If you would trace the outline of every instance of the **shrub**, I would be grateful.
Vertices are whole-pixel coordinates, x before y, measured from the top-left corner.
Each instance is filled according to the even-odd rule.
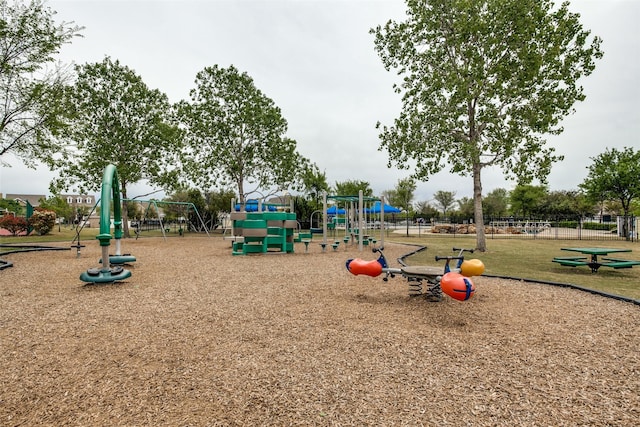
[[[558,221],[555,226],[559,227],[560,228],[574,228],[572,229],[578,228],[579,224],[579,222],[577,221]]]
[[[35,209],[32,215],[29,219],[29,226],[32,227],[34,231],[40,235],[45,235],[49,233],[53,228],[55,224],[56,215],[53,211],[42,209]]]
[[[18,234],[27,230],[28,226],[26,219],[21,217],[16,217],[12,215],[5,215],[0,218],[0,227],[9,231],[13,236],[17,236]]]
[[[617,224],[613,223],[598,223],[587,222],[583,223],[583,229],[598,230],[611,231],[616,229],[617,228]]]

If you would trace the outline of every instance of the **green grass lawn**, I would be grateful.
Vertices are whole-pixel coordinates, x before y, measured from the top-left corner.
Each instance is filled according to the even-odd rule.
[[[537,280],[567,283],[640,300],[640,266],[628,269],[613,269],[602,266],[597,273],[592,273],[588,267],[566,267],[552,262],[553,257],[579,255],[560,250],[564,247],[610,247],[630,249],[634,252],[614,255],[619,258],[640,260],[640,245],[636,242],[616,241],[568,240],[513,239],[487,239],[488,252],[476,252],[469,257],[481,259],[485,265],[487,274]],[[427,246],[427,250],[417,253],[406,261],[412,265],[438,265],[434,259],[435,255],[453,255],[452,247],[475,248],[475,236],[445,236],[428,234],[420,236],[406,236],[399,234],[390,234],[384,239],[388,242],[405,243],[413,245]],[[0,244],[40,244],[50,242],[71,242],[76,236],[75,229],[64,228],[56,229],[46,236],[10,237],[0,237]],[[99,232],[99,228],[85,228],[80,235],[81,241],[93,241]],[[141,237],[162,237],[162,231],[157,230],[143,232]],[[178,236],[172,229],[166,236]],[[1,255],[4,248],[0,248]]]
[[[640,246],[637,242],[617,241],[505,239],[488,239],[486,252],[465,253],[465,257],[481,259],[485,265],[487,274],[572,284],[609,293],[640,300],[640,266],[626,269],[614,269],[602,266],[597,273],[592,273],[588,266],[568,267],[551,262],[554,256],[577,256],[581,254],[562,251],[562,247],[608,247],[630,249],[634,252],[611,255],[617,258],[640,260]],[[412,265],[438,265],[433,258],[437,255],[453,255],[452,247],[475,248],[475,236],[452,236],[429,235],[418,237],[408,237],[400,235],[390,235],[385,241],[427,246],[427,250],[410,257],[406,261]],[[443,261],[438,263],[443,265]]]

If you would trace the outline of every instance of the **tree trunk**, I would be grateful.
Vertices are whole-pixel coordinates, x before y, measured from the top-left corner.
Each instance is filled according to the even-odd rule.
[[[246,202],[244,192],[244,185],[242,177],[236,181],[238,189],[239,202],[241,210],[243,212],[246,208]]]
[[[476,249],[484,253],[487,249],[483,214],[482,199],[481,168],[481,165],[478,163],[473,165],[473,179],[474,187],[473,191],[474,207],[474,217],[476,229]]]
[[[124,238],[130,238],[130,235],[128,223],[128,216],[127,205],[125,200],[127,197],[126,187],[123,181],[122,185],[121,202],[121,214],[122,218],[123,234]]]

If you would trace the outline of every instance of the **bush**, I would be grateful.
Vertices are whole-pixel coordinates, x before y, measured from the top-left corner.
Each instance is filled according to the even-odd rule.
[[[53,228],[55,224],[56,216],[55,212],[49,210],[41,209],[35,209],[32,215],[29,219],[29,226],[33,228],[34,231],[40,235],[45,235],[49,233]]]
[[[600,223],[587,222],[583,223],[583,229],[596,230],[611,231],[616,229],[617,228],[617,224],[613,223]]]
[[[577,221],[558,221],[555,225],[556,227],[563,228],[570,228],[574,229],[578,228],[579,224],[579,222]]]
[[[14,237],[27,230],[28,226],[26,219],[21,217],[16,217],[12,215],[5,215],[0,218],[0,228],[8,230]]]

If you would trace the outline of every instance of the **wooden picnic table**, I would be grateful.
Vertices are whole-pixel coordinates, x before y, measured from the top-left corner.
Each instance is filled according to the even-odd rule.
[[[578,252],[589,256],[571,257],[555,257],[552,261],[565,266],[577,267],[578,266],[589,266],[594,274],[600,267],[604,266],[616,269],[623,268],[631,268],[635,265],[640,265],[640,261],[631,260],[607,257],[610,253],[617,253],[632,252],[631,249],[610,248],[592,247],[587,247],[583,248],[560,248],[564,251]],[[603,256],[599,260],[598,256]]]

